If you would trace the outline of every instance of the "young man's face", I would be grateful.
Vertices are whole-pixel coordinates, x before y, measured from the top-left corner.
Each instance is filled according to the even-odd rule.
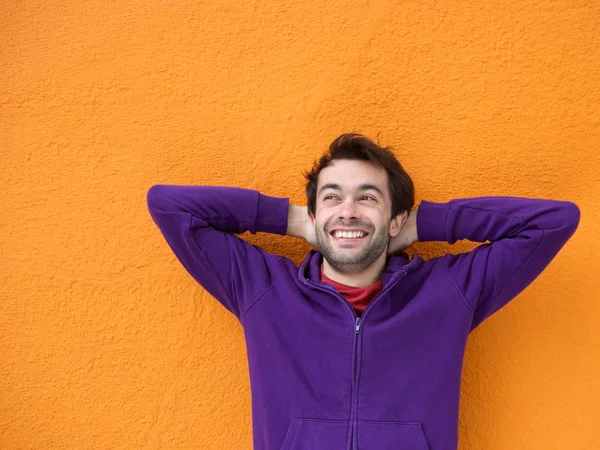
[[[400,216],[391,220],[391,203],[387,172],[382,168],[378,168],[368,161],[348,160],[333,160],[331,164],[320,172],[318,180],[316,202],[316,217],[310,216],[315,229],[317,247],[329,264],[339,272],[352,273],[362,272],[380,258],[386,258],[388,240],[400,231]],[[363,237],[337,237],[336,230],[363,231]]]

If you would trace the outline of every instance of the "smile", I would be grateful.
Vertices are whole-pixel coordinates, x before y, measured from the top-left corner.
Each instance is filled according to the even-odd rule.
[[[344,242],[358,242],[365,238],[369,234],[361,230],[352,231],[348,231],[334,230],[330,234],[335,241]]]

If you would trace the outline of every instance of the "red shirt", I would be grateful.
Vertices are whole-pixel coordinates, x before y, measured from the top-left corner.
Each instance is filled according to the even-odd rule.
[[[370,285],[363,287],[355,287],[342,284],[331,279],[326,276],[323,271],[323,267],[321,264],[321,281],[326,282],[334,286],[343,297],[347,299],[356,312],[358,316],[360,316],[374,296],[382,289],[382,279]]]

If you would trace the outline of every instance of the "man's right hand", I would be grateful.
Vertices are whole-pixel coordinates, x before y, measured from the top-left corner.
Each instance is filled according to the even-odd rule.
[[[286,235],[298,237],[305,239],[310,245],[316,248],[316,238],[315,231],[309,216],[307,206],[299,206],[290,204],[288,214],[288,226]]]

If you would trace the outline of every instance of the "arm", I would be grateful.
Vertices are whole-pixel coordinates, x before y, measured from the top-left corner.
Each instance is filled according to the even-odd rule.
[[[455,199],[445,203],[422,201],[418,209],[417,228],[420,241],[445,241],[452,244],[461,239],[482,242],[489,241],[468,252],[456,255],[448,254],[440,258],[438,262],[444,266],[473,315],[471,331],[488,317],[506,304],[528,286],[548,265],[575,232],[580,221],[580,210],[576,204],[566,201],[500,196]]]
[[[192,277],[240,320],[258,297],[271,286],[274,280],[274,271],[281,258],[247,242],[234,234],[248,231],[252,233],[263,232],[285,235],[287,228],[289,199],[267,196],[255,190],[220,186],[153,185],[147,193],[147,206],[152,218],[175,255]]]

